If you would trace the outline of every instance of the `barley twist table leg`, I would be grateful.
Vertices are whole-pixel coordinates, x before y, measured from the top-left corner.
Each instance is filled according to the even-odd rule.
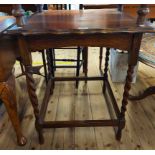
[[[18,43],[20,55],[22,59],[24,67],[25,67],[25,71],[27,86],[28,92],[30,99],[31,103],[33,107],[35,118],[35,126],[38,133],[39,139],[40,144],[43,144],[44,143],[44,139],[43,135],[42,130],[40,119],[40,115],[38,103],[38,99],[36,93],[35,82],[33,78],[33,74],[32,61],[32,56],[30,51],[29,50],[27,41],[26,43],[26,38],[22,37],[24,36],[19,36],[18,39]]]
[[[44,142],[44,140],[41,126],[40,125],[39,118],[39,114],[38,99],[36,93],[35,82],[33,78],[33,76],[30,68],[32,67],[30,66],[25,66],[26,78],[28,91],[30,98],[30,100],[32,104],[34,110],[35,120],[35,126],[39,136],[39,140],[40,144],[43,144]]]
[[[119,119],[119,123],[118,130],[116,135],[116,139],[119,140],[121,139],[121,136],[122,130],[125,126],[125,117],[126,107],[128,103],[129,91],[131,87],[132,77],[134,70],[134,66],[130,65],[129,65],[127,73],[126,82],[125,84],[123,96],[122,103],[121,111]]]
[[[99,68],[101,71],[102,66],[102,62],[103,54],[103,47],[100,47],[100,51],[99,60]]]
[[[105,93],[106,87],[105,82],[108,78],[108,72],[109,58],[110,52],[110,48],[106,48],[106,54],[105,63],[104,74],[104,78],[103,89],[103,93]]]

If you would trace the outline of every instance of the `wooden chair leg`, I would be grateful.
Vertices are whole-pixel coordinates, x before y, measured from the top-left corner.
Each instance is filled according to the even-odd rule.
[[[100,51],[99,60],[99,68],[101,71],[102,64],[103,52],[103,47],[100,47]]]
[[[25,137],[23,136],[20,125],[19,118],[17,112],[17,105],[15,93],[15,79],[12,74],[12,77],[8,80],[10,81],[6,82],[0,83],[0,92],[1,96],[0,97],[3,102],[5,106],[10,119],[17,136],[17,141],[20,146],[21,146],[25,145],[27,141]],[[8,84],[11,83],[12,85]]]

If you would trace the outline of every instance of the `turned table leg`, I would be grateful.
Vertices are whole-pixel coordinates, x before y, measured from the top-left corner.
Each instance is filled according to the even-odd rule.
[[[137,64],[138,60],[139,52],[142,36],[141,32],[133,35],[133,40],[131,45],[131,49],[128,54],[128,68],[124,90],[122,102],[121,111],[119,115],[118,121],[119,121],[118,129],[116,135],[116,139],[119,140],[121,139],[122,131],[122,130],[125,126],[125,113],[127,109],[127,107],[129,96],[129,92],[131,88],[131,84],[133,77],[134,68]]]
[[[40,144],[43,144],[44,142],[44,140],[41,126],[40,125],[39,118],[39,114],[38,99],[36,93],[35,82],[33,78],[33,73],[32,75],[31,68],[33,66],[25,66],[26,77],[28,92],[30,99],[31,102],[33,107],[35,118],[35,126],[38,133],[39,139]]]
[[[21,35],[18,39],[19,49],[20,49],[20,53],[24,67],[25,67],[25,71],[27,86],[28,92],[30,99],[31,103],[33,107],[35,118],[35,126],[38,133],[39,139],[40,144],[43,144],[44,143],[44,139],[41,125],[40,118],[40,113],[39,109],[38,100],[36,93],[35,82],[33,76],[32,58],[31,52],[29,51],[27,43],[25,40],[26,39],[22,36]]]
[[[106,87],[105,81],[107,81],[108,77],[108,72],[109,58],[110,52],[110,48],[106,48],[106,52],[105,63],[104,74],[104,78],[103,89],[103,93],[105,93]]]
[[[102,62],[103,54],[103,47],[100,47],[100,51],[99,60],[99,68],[101,71],[102,66]]]
[[[127,73],[126,82],[125,84],[123,96],[122,103],[121,111],[119,119],[119,125],[118,130],[116,135],[116,139],[119,140],[121,139],[122,128],[123,129],[125,125],[125,117],[126,107],[128,103],[129,91],[131,88],[132,77],[134,70],[134,66],[130,65],[129,65]]]

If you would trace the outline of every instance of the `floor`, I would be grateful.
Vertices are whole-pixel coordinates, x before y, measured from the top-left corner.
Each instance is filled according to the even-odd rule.
[[[116,141],[114,135],[114,131],[112,127],[99,127],[77,128],[50,129],[44,130],[45,143],[42,145],[38,144],[37,134],[34,127],[34,121],[33,110],[29,100],[28,95],[26,90],[25,77],[16,78],[16,85],[19,115],[21,120],[21,124],[24,135],[27,137],[28,141],[24,147],[17,146],[16,141],[15,134],[13,130],[9,119],[4,107],[1,105],[0,114],[0,149],[155,149],[155,95],[149,97],[139,102],[129,102],[126,115],[126,126],[123,132],[122,138],[120,142]],[[97,82],[88,82],[86,85],[85,82],[79,82],[79,89],[75,89],[75,82],[57,82],[55,86],[54,95],[51,97],[46,116],[46,120],[56,120],[91,119],[100,119],[109,118],[107,109],[104,98],[102,95],[102,81]],[[140,90],[142,90],[151,85],[155,84],[155,70],[141,63],[140,62],[136,84],[133,84],[131,92],[135,94]],[[99,75],[98,64],[99,48],[89,48],[89,75]],[[43,77],[38,76],[34,76],[36,81],[37,93],[40,103],[44,94],[45,82]],[[121,96],[123,89],[123,84],[119,83],[112,83],[112,88],[115,92],[115,96],[121,107]],[[62,70],[61,69],[57,70],[57,76],[67,76],[74,75],[75,73],[74,69],[66,69]],[[41,61],[41,55],[37,53],[33,54],[35,65],[39,64]],[[16,62],[16,76],[20,71],[19,64]],[[68,54],[67,52],[62,53],[60,50],[57,55],[60,57]],[[68,55],[73,56],[75,52],[70,51]],[[103,69],[104,67],[104,60],[103,62]]]

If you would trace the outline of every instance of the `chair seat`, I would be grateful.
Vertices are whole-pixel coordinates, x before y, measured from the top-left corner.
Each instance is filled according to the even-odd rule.
[[[151,34],[151,33],[149,34],[145,34],[143,37],[141,47],[140,49],[139,60],[148,65],[152,67],[155,67],[155,34]]]

